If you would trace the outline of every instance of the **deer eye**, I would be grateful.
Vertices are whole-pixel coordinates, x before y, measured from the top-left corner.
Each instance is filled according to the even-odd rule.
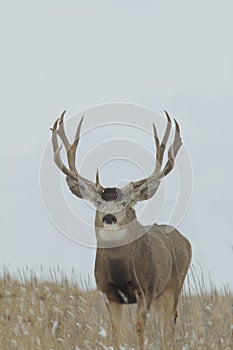
[[[127,203],[127,201],[126,203],[125,201],[120,204],[124,207],[126,207]]]

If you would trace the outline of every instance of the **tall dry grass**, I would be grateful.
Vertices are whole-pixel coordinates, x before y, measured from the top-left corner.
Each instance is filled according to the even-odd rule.
[[[0,279],[0,350],[58,350],[112,349],[111,328],[104,300],[104,296],[95,290],[83,292],[74,281],[68,281],[62,274],[58,276],[54,274],[49,281],[44,281],[33,275],[29,278],[22,272],[18,274],[17,279],[5,271]],[[156,323],[155,315],[149,314],[147,332],[148,341],[146,349],[167,349],[182,350],[201,349],[205,350],[214,349],[221,349],[228,350],[233,349],[233,294],[226,288],[219,292],[212,285],[209,292],[205,291],[205,286],[202,280],[195,277],[187,286],[181,297],[178,310],[179,317],[176,329],[176,342],[172,345],[166,344],[161,336],[161,331]],[[123,325],[123,349],[138,349],[135,327],[135,306],[125,306]]]

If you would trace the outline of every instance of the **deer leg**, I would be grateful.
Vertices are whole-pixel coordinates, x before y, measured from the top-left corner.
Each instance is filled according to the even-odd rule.
[[[111,324],[112,326],[112,331],[114,346],[116,349],[120,349],[121,337],[121,327],[120,329],[121,321],[122,317],[123,305],[114,301],[107,301],[107,303],[106,304],[109,312]]]
[[[158,316],[158,318],[161,334],[163,338],[170,341],[174,341],[175,335],[175,326],[177,318],[177,311],[178,297],[174,291],[175,290],[169,289],[163,292],[163,294],[158,298],[160,299],[155,300],[154,305],[155,311]]]
[[[165,317],[166,316],[165,320],[166,320],[168,327],[170,327],[171,331],[171,335],[173,342],[175,339],[175,328],[177,321],[178,314],[177,311],[177,307],[181,289],[177,290],[168,290],[165,297],[165,301],[168,308],[168,309],[165,308],[166,313]]]
[[[145,338],[145,332],[147,316],[150,305],[146,302],[144,293],[143,295],[138,296],[137,307],[137,317],[136,330],[138,335],[140,350],[144,350]]]

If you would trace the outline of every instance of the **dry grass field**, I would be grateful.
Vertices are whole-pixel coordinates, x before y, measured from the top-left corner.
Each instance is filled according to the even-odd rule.
[[[104,349],[113,350],[111,338],[111,329],[103,295],[96,291],[83,291],[74,283],[68,282],[67,278],[60,276],[57,280],[56,276],[48,281],[43,281],[32,275],[29,279],[20,274],[17,279],[5,271],[0,279],[0,350],[61,350],[59,349],[70,350]],[[174,344],[166,344],[161,337],[161,331],[156,323],[155,317],[152,313],[148,319],[147,335],[148,339],[146,349],[171,349],[178,350],[205,349],[221,349],[228,350],[233,349],[233,294],[225,288],[218,293],[212,285],[210,293],[205,292],[202,281],[198,280],[192,287],[190,282],[180,300],[178,312],[179,316],[176,331],[176,340]],[[136,335],[134,326],[135,322],[135,306],[125,306],[123,325],[123,344],[122,349],[138,349]]]

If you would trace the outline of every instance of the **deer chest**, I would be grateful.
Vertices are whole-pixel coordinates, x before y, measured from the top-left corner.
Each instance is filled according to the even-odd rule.
[[[125,260],[119,259],[109,259],[108,264],[109,265],[108,267],[109,279],[111,283],[118,285],[123,285],[130,281],[130,273],[129,262],[128,264]]]
[[[115,291],[115,295],[117,296],[117,300],[119,303],[128,304],[136,303],[136,300],[135,289],[133,286],[130,273],[130,268],[129,263],[123,260],[113,259],[115,260],[109,260],[109,281],[113,290]]]

